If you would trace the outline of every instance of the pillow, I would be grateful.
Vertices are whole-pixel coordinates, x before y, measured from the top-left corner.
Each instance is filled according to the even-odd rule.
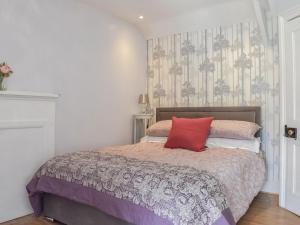
[[[241,140],[237,139],[219,138],[208,138],[206,142],[206,147],[211,148],[221,148],[234,149],[238,149],[245,150],[257,153],[261,152],[260,151],[260,145],[261,141],[260,138],[256,138],[252,140]],[[160,143],[166,143],[167,139],[167,137],[162,137],[146,136],[141,139],[141,142]]]
[[[164,143],[166,142],[168,137],[164,137],[150,136],[147,135],[143,137],[140,139],[140,142],[145,143],[145,142],[158,143]]]
[[[162,120],[164,121],[160,121],[154,124],[148,128],[147,133],[148,136],[162,137],[166,137],[168,136],[172,126],[172,121],[170,120]]]
[[[206,145],[209,148],[221,148],[238,149],[245,150],[257,153],[261,152],[260,151],[260,145],[261,141],[260,138],[256,138],[252,140],[241,140],[237,139],[219,138],[208,138]]]
[[[241,139],[254,139],[257,132],[261,127],[254,123],[245,121],[225,120],[213,120],[209,136],[214,138],[216,137],[220,138]],[[172,121],[170,120],[163,120],[165,121],[160,121],[151,126],[147,131],[147,135],[149,136],[162,137],[166,137],[168,136],[172,126]]]
[[[206,142],[209,132],[211,123],[213,119],[212,117],[194,119],[180,118],[172,117],[172,127],[169,134],[167,141],[164,146],[167,148],[181,148],[199,152],[204,150]]]
[[[255,123],[243,121],[229,120],[214,120],[212,123],[209,137],[214,137],[238,139],[254,139],[257,132],[261,127],[259,126]]]

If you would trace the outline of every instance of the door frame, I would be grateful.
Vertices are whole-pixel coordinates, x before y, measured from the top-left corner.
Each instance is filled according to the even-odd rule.
[[[285,50],[286,50],[285,45],[285,29],[286,23],[300,16],[300,4],[290,9],[279,14],[278,19],[279,48],[280,62],[280,103],[281,107],[280,120],[280,181],[279,202],[279,206],[285,208],[286,206],[286,160],[287,156],[286,151],[286,139],[284,136],[284,127],[286,123],[286,84],[285,80],[286,74],[286,66],[285,61],[286,63]]]

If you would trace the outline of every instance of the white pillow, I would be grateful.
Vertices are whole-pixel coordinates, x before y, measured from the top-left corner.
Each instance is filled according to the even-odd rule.
[[[152,136],[143,136],[145,137],[141,138],[140,142],[154,142],[158,143],[157,142],[161,143],[165,143],[166,142],[168,137],[164,137]]]
[[[208,138],[206,144],[207,148],[215,148],[219,147],[221,148],[240,149],[245,150],[257,153],[261,152],[260,151],[260,145],[261,141],[260,138],[256,138],[252,140],[241,140],[237,139],[219,138]],[[147,142],[164,143],[167,141],[167,137],[162,137],[146,136],[141,139],[141,142]]]
[[[209,148],[214,148],[218,147],[234,149],[240,149],[247,150],[252,152],[259,153],[260,151],[260,145],[261,141],[260,138],[256,138],[251,140],[241,140],[237,139],[219,138],[208,138],[206,145]]]

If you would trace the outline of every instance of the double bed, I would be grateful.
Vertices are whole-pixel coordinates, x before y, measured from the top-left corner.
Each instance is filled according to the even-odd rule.
[[[153,225],[189,224],[222,225],[233,225],[244,215],[253,199],[261,189],[265,178],[265,163],[261,154],[237,149],[209,148],[203,152],[194,152],[181,149],[165,149],[162,142],[146,142],[130,145],[102,148],[98,150],[79,152],[55,157],[42,166],[27,187],[30,200],[36,215],[42,215],[69,225],[126,225],[130,224]],[[261,124],[260,107],[179,107],[177,108],[156,108],[156,121],[169,120],[174,116],[187,118],[212,117],[216,120],[241,120]],[[255,135],[260,136],[259,132]]]

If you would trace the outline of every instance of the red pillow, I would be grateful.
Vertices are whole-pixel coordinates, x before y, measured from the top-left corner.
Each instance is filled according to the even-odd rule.
[[[167,141],[164,147],[169,148],[181,148],[190,150],[198,152],[203,151],[209,134],[210,128],[211,123],[213,119],[212,117],[192,119],[183,118],[179,118],[173,117],[172,120],[172,127],[169,134]]]

